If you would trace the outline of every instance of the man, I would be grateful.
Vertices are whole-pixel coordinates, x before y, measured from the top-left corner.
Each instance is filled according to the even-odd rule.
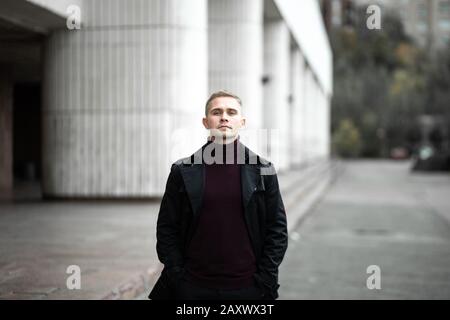
[[[206,104],[203,125],[211,132],[208,142],[194,154],[173,164],[168,179],[157,222],[157,251],[159,259],[165,266],[149,297],[153,299],[247,299],[276,299],[278,295],[278,268],[284,257],[288,240],[286,215],[273,165],[256,155],[239,141],[239,131],[245,124],[246,119],[242,116],[241,101],[235,94],[224,91],[212,93]]]

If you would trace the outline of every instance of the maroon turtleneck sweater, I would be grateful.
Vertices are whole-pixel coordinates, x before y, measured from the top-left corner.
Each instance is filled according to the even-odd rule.
[[[199,218],[198,225],[188,248],[185,268],[187,272],[187,278],[198,285],[210,288],[223,289],[237,289],[253,285],[253,275],[256,271],[256,261],[245,222],[241,188],[241,165],[237,163],[237,139],[232,143],[222,146],[225,159],[226,153],[234,152],[234,164],[227,164],[224,159],[223,164],[214,163],[209,165],[205,164],[205,185],[202,205]]]

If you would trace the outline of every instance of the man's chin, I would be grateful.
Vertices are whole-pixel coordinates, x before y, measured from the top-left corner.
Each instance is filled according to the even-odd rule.
[[[212,137],[214,142],[217,143],[227,143],[231,142],[235,140],[237,135],[236,133],[230,131],[230,132],[215,130],[211,130],[211,137]]]

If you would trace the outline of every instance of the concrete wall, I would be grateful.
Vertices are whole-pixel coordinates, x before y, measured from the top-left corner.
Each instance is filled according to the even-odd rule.
[[[263,0],[208,0],[208,41],[208,51],[209,57],[208,62],[209,89],[210,93],[221,89],[225,89],[235,93],[240,97],[243,103],[243,112],[247,119],[246,127],[250,130],[263,128],[262,97],[263,92],[261,82],[263,71]],[[252,139],[247,139],[248,145],[254,149],[259,149],[258,143]]]
[[[332,94],[332,53],[323,21],[321,15],[319,1],[315,0],[273,0],[277,6],[282,16],[289,28],[294,38],[308,62],[311,69],[318,79],[318,83],[324,90],[327,95]]]
[[[111,197],[120,196],[143,197],[162,194],[172,158],[175,131],[199,121],[202,115],[201,107],[207,94],[206,21],[207,8],[205,0],[112,1],[98,0],[85,3],[85,24],[81,30],[64,30],[53,32],[48,39],[45,52],[44,106],[43,119],[44,134],[43,185],[44,193],[50,196]],[[184,144],[194,151],[202,141],[195,137],[184,136]]]
[[[276,158],[279,163],[278,168],[283,169],[304,166],[316,161],[327,159],[329,155],[329,143],[330,125],[329,118],[330,98],[332,94],[332,57],[331,50],[322,20],[318,1],[273,0],[278,12],[279,18],[286,27],[287,31],[290,35],[290,44],[293,50],[287,59],[285,54],[286,42],[286,37],[279,34],[274,37],[270,37],[271,29],[266,22],[265,31],[265,71],[279,75],[289,72],[289,80],[282,76],[283,80],[268,84],[264,89],[265,124],[274,123],[281,130],[278,145],[279,154]],[[274,56],[271,51],[280,53],[275,59],[268,58]],[[285,96],[290,96],[290,103],[286,104]],[[286,65],[285,61],[290,61],[291,65]],[[305,32],[305,30],[314,30],[314,32]],[[286,88],[290,88],[287,95]],[[272,61],[276,61],[274,66]]]
[[[1,12],[17,16],[35,32],[47,34],[43,59],[43,192],[50,197],[145,197],[162,195],[171,162],[188,155],[204,143],[207,133],[201,125],[205,102],[210,92],[222,89],[230,90],[242,97],[244,114],[248,119],[243,141],[252,149],[273,161],[279,170],[302,166],[329,156],[329,108],[332,91],[331,74],[331,52],[321,18],[318,3],[314,0],[99,0],[92,1],[6,0],[0,4]],[[65,23],[68,4],[80,5],[82,30],[67,30]],[[264,147],[267,141],[271,150]]]
[[[305,80],[304,81],[305,63],[304,58],[298,46],[294,45],[291,51],[291,97],[292,97],[290,117],[290,129],[291,133],[290,148],[290,167],[300,167],[304,162],[305,155],[304,150],[305,145],[304,137],[305,133],[304,122],[305,104],[304,103],[305,90],[304,86]]]
[[[264,72],[267,82],[264,87],[264,127],[270,130],[277,130],[277,136],[270,136],[275,139],[268,139],[270,155],[276,155],[277,165],[280,170],[285,170],[289,168],[290,148],[290,134],[291,128],[289,127],[290,107],[289,101],[290,89],[290,36],[288,28],[284,21],[280,19],[264,21]]]

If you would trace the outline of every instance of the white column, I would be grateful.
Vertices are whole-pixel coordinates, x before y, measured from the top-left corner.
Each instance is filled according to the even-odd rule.
[[[315,144],[317,145],[316,156],[317,159],[322,159],[323,157],[323,143],[324,127],[323,108],[323,104],[321,91],[319,86],[316,82],[316,117],[317,129],[317,133],[316,135],[317,139]]]
[[[325,129],[326,125],[325,110],[324,97],[322,88],[319,87],[319,107],[320,105],[319,112],[319,116],[321,125],[320,126],[321,130],[320,137],[320,150],[319,154],[321,158],[325,158],[325,135],[326,131]]]
[[[209,93],[222,89],[230,91],[236,94],[243,100],[243,112],[247,119],[247,128],[251,130],[262,128],[262,69],[263,49],[262,45],[263,29],[263,0],[208,0],[208,13],[209,29],[208,33],[209,63]],[[257,150],[258,145],[249,145]]]
[[[295,47],[291,53],[291,58],[292,64],[291,69],[292,87],[291,91],[293,100],[293,109],[290,115],[291,120],[290,121],[291,125],[290,129],[292,132],[291,148],[292,152],[290,162],[294,167],[299,167],[304,162],[305,154],[304,136],[305,134],[304,122],[305,100],[305,61],[299,48]]]
[[[291,42],[290,60],[289,81],[289,97],[290,95],[289,107],[288,114],[289,112],[288,127],[289,132],[288,151],[288,155],[289,167],[294,167],[296,164],[296,160],[298,160],[296,153],[298,152],[298,138],[297,140],[298,132],[298,126],[295,126],[296,120],[295,118],[299,111],[296,105],[298,105],[298,92],[297,92],[299,80],[298,65],[299,64],[298,57],[298,48],[293,46]]]
[[[301,128],[301,165],[305,164],[307,160],[307,97],[307,84],[308,86],[307,79],[307,71],[306,62],[303,57],[303,62],[301,65],[301,72],[302,70],[301,77],[302,81],[301,82],[301,94],[300,98],[301,108],[300,107],[301,114],[301,118],[299,124]]]
[[[331,133],[331,126],[330,128],[331,122],[331,99],[328,95],[324,94],[324,105],[325,111],[324,109],[325,117],[325,139],[324,144],[325,156],[328,160],[330,157],[330,151],[331,147],[330,143]]]
[[[316,97],[315,102],[316,100],[315,107],[315,121],[317,130],[315,136],[315,140],[314,144],[316,147],[315,158],[317,159],[321,159],[322,157],[323,142],[324,124],[323,113],[321,91],[320,87],[317,81],[315,83],[315,93]]]
[[[312,140],[312,132],[314,123],[313,122],[313,79],[311,70],[308,68],[306,68],[305,75],[305,107],[304,105],[305,113],[304,119],[305,137],[305,148],[304,146],[305,162],[307,163],[311,161],[312,155],[312,147],[313,149],[311,138]]]
[[[321,131],[320,112],[320,103],[318,91],[318,85],[316,80],[314,78],[313,85],[313,94],[312,107],[311,105],[312,111],[312,119],[313,117],[311,129],[312,129],[311,136],[311,140],[312,154],[314,161],[318,158],[320,150],[320,138],[322,130]]]
[[[83,23],[81,30],[63,30],[53,33],[47,41],[45,57],[43,124],[44,133],[43,146],[43,187],[45,195],[69,197],[140,197],[157,196],[163,193],[168,172],[175,153],[174,146],[181,144],[174,140],[174,130],[200,123],[207,86],[207,0],[181,0],[98,0],[85,2],[82,13]],[[194,151],[202,141],[185,133],[184,144]]]
[[[320,154],[321,159],[328,159],[329,157],[330,149],[329,151],[330,146],[329,145],[330,129],[329,100],[322,89],[320,92],[320,108],[321,116],[320,114],[321,124],[321,136],[320,147],[321,145]]]
[[[268,80],[264,87],[264,127],[271,130],[274,129],[279,132],[278,139],[274,139],[270,142],[271,154],[277,154],[279,169],[287,169],[289,165],[289,125],[289,100],[288,102],[290,83],[289,84],[290,70],[290,36],[289,31],[283,20],[270,20],[264,23],[264,73]]]

